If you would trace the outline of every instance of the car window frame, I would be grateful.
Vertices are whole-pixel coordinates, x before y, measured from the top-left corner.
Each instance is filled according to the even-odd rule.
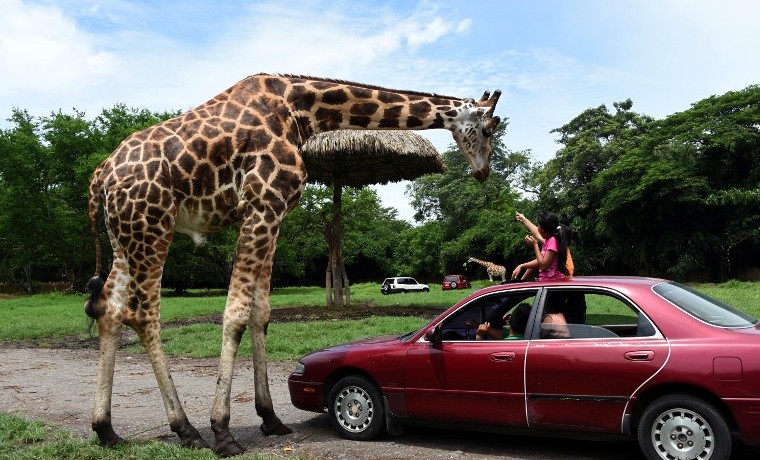
[[[439,320],[434,324],[430,324],[426,329],[441,327],[445,323],[453,316],[465,309],[471,308],[473,303],[478,302],[490,297],[499,297],[507,295],[511,295],[522,292],[534,292],[533,297],[534,299],[531,307],[531,311],[526,328],[523,339],[511,340],[515,342],[522,340],[529,340],[530,329],[533,321],[540,292],[542,288],[537,286],[525,287],[517,289],[494,291],[475,297],[451,311],[445,316]],[[494,342],[498,343],[506,340],[475,340],[474,338],[469,340],[441,340],[445,343],[479,343]],[[427,341],[424,334],[420,337],[420,341]],[[473,335],[475,330],[473,328]]]
[[[664,336],[659,328],[649,315],[625,294],[613,288],[601,286],[581,286],[560,285],[556,286],[547,286],[541,287],[541,292],[537,299],[538,303],[534,307],[535,313],[529,321],[525,337],[531,340],[549,341],[568,340],[572,341],[583,340],[591,340],[595,341],[608,340],[648,340],[655,339],[662,340]],[[612,296],[644,317],[654,329],[654,334],[646,336],[637,336],[631,337],[627,336],[607,337],[583,337],[551,338],[541,337],[541,326],[544,315],[546,300],[550,292],[560,292],[579,291],[585,294],[600,294]],[[530,336],[527,334],[530,328]]]

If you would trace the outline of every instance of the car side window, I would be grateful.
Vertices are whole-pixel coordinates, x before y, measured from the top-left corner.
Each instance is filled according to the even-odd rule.
[[[646,316],[622,298],[609,292],[597,292],[591,291],[585,292],[576,290],[563,292],[559,291],[548,293],[545,305],[544,315],[541,327],[541,338],[566,338],[573,339],[635,337],[648,337],[656,334],[656,329]],[[556,315],[557,311],[565,315],[565,324],[561,324],[563,317]]]
[[[537,290],[524,290],[524,291],[486,295],[474,300],[453,313],[441,322],[441,337],[443,341],[475,340],[478,326],[486,322],[494,328],[501,330],[503,339],[510,336],[510,328],[508,322],[508,316],[521,302],[533,306]],[[497,340],[491,337],[486,337],[485,340]]]

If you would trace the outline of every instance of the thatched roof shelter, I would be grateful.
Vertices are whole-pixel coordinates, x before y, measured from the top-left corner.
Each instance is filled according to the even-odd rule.
[[[438,152],[429,140],[411,131],[383,130],[339,130],[316,134],[307,140],[301,149],[301,153],[306,165],[309,182],[316,182],[326,185],[338,184],[357,188],[372,184],[384,184],[406,180],[412,180],[426,174],[445,172],[445,167]]]
[[[308,139],[301,149],[301,155],[306,164],[309,182],[317,182],[333,188],[333,213],[331,219],[325,219],[325,235],[328,247],[328,266],[326,272],[326,301],[328,306],[350,304],[350,288],[342,253],[343,222],[341,208],[343,186],[358,188],[373,184],[384,184],[417,178],[425,174],[445,172],[445,168],[441,158],[431,142],[417,134],[408,131],[339,130],[317,134]]]

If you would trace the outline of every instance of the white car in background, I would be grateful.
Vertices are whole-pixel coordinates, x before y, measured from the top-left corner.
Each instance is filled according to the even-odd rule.
[[[416,292],[429,292],[429,285],[418,283],[414,278],[408,277],[393,277],[391,278],[386,278],[382,284],[381,289],[382,294]]]

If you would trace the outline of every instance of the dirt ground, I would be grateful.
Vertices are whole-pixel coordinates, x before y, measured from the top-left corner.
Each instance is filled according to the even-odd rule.
[[[296,362],[269,363],[270,387],[277,414],[294,431],[291,435],[264,437],[259,430],[260,419],[255,415],[252,365],[248,359],[240,358],[237,363],[231,401],[231,432],[248,452],[261,452],[312,459],[402,460],[423,459],[441,460],[450,459],[588,459],[592,460],[611,459],[630,460],[643,458],[634,442],[601,442],[479,433],[411,427],[400,437],[385,437],[373,442],[351,442],[338,437],[330,425],[326,415],[302,411],[291,406],[286,381]],[[56,348],[41,348],[32,343],[0,343],[0,411],[42,420],[87,438],[91,438],[90,419],[97,368],[97,343],[93,340],[68,339],[56,344]],[[160,396],[150,364],[145,356],[121,351],[118,356],[115,375],[112,413],[115,432],[128,439],[159,439],[176,443],[176,438],[169,429]],[[191,359],[173,358],[171,362],[173,378],[190,420],[210,443],[214,439],[208,424],[215,383],[218,359]],[[371,312],[358,307],[351,311],[320,309],[320,315],[315,315],[315,309],[280,309],[274,311],[272,321],[300,321],[330,318],[340,319],[366,316]],[[414,308],[383,310],[390,314],[411,314],[432,318],[441,310]],[[760,451],[740,448],[732,458],[736,460],[755,459]],[[222,321],[219,316],[201,319],[205,321]]]

